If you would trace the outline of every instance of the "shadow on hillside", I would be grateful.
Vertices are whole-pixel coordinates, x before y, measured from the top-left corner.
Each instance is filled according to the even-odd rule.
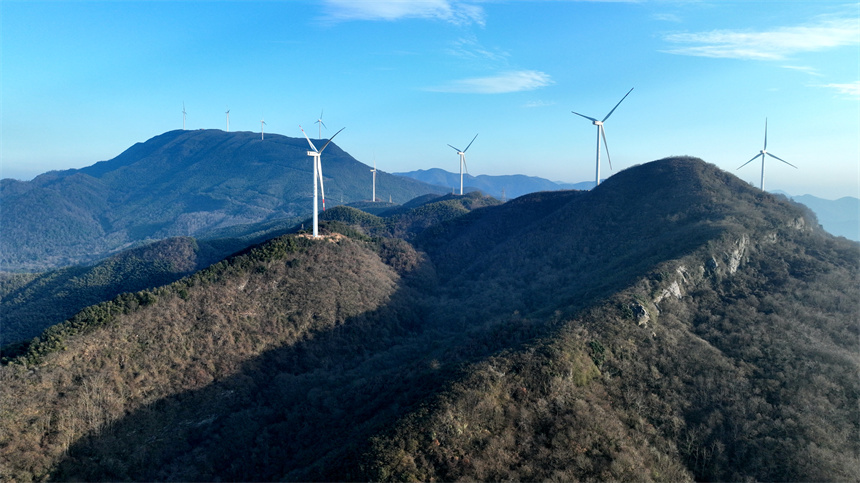
[[[446,382],[457,376],[462,363],[478,360],[495,348],[483,343],[484,350],[473,347],[483,335],[479,332],[463,338],[462,330],[443,324],[432,325],[425,319],[426,307],[415,295],[417,280],[403,282],[387,305],[349,319],[334,329],[309,335],[306,339],[291,346],[270,351],[243,364],[236,374],[212,383],[203,388],[174,395],[133,412],[95,434],[77,441],[51,477],[58,480],[227,480],[330,479],[325,475],[337,475],[337,479],[362,478],[352,473],[369,437],[389,427],[398,417],[444,387]]]

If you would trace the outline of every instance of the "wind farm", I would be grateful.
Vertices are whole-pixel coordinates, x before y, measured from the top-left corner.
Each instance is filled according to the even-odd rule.
[[[393,0],[246,1],[242,2],[2,2],[0,214],[0,481],[860,481],[859,379],[860,252],[860,26],[856,3],[807,0],[752,2]]]

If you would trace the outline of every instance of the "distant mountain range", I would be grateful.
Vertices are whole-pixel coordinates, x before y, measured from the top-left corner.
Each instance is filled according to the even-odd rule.
[[[571,189],[578,190],[587,190],[594,187],[594,182],[582,182],[573,184],[556,182],[534,176],[518,175],[483,175],[473,176],[465,173],[463,177],[464,190],[468,191],[477,190],[497,198],[513,199],[526,194],[541,191],[550,191]],[[393,173],[396,175],[408,177],[429,184],[447,188],[448,192],[455,188],[459,194],[460,178],[459,173],[453,173],[437,168],[432,169]]]
[[[692,157],[664,159],[623,170],[592,190],[542,191],[504,202],[480,194],[427,196],[371,213],[347,205],[323,213],[320,239],[275,224],[251,228],[242,249],[235,238],[199,242],[183,237],[132,250],[88,270],[23,280],[2,293],[23,306],[41,296],[60,298],[83,286],[92,293],[166,275],[147,289],[123,293],[83,309],[19,347],[0,366],[0,481],[856,481],[860,479],[859,382],[860,244],[824,232],[806,207],[755,188],[733,175]],[[199,270],[226,250],[232,254]]]
[[[307,155],[308,145],[305,139],[269,134],[263,141],[256,133],[213,130],[186,131],[178,130],[165,133],[131,147],[115,158],[85,168],[45,173],[30,181],[0,180],[0,203],[3,207],[3,229],[0,235],[0,270],[38,270],[92,262],[143,241],[178,236],[203,236],[208,232],[232,226],[281,219],[299,220],[310,216],[312,209],[312,163]],[[369,199],[371,195],[370,167],[361,163],[332,143],[326,150],[322,159],[327,207]],[[444,194],[445,189],[379,171],[377,175],[377,196],[400,204],[426,193]]]
[[[805,205],[814,212],[823,228],[832,234],[860,242],[860,199],[853,197],[843,197],[836,200],[828,200],[806,194],[797,196],[779,192],[794,201]]]

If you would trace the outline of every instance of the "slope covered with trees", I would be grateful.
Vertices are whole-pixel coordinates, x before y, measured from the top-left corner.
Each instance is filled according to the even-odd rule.
[[[808,211],[760,191],[698,159],[671,158],[628,169],[589,192],[536,193],[507,203],[454,213],[450,201],[418,205],[410,216],[432,216],[436,223],[403,223],[348,208],[332,210],[321,241],[294,235],[279,237],[165,287],[127,295],[85,310],[62,325],[49,329],[25,355],[0,369],[3,387],[0,451],[3,479],[120,480],[585,480],[857,480],[860,440],[858,315],[860,254],[857,244],[825,234]]]
[[[170,283],[222,259],[245,246],[240,241],[227,239],[200,242],[189,237],[178,237],[163,240],[122,252],[91,266],[77,266],[36,274],[6,274],[0,281],[0,346],[22,342],[36,336],[48,327],[64,321],[87,306],[109,300],[124,292],[133,292]],[[7,352],[15,348],[5,348],[3,356],[8,356]]]

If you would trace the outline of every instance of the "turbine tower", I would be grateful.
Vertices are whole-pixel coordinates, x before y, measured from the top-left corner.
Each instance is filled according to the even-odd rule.
[[[761,173],[760,188],[763,192],[764,188],[765,168],[765,162],[766,156],[772,157],[784,163],[797,169],[797,167],[778,157],[766,151],[767,145],[767,119],[766,117],[764,144],[763,148],[760,153],[755,156],[750,160],[745,163],[738,168],[739,169],[753,161],[759,157],[762,157]]]
[[[229,132],[229,115],[230,111],[229,108],[228,108],[225,114],[226,114],[226,132]]]
[[[184,105],[184,100],[183,103],[183,108],[182,112],[183,118],[183,128],[181,129],[185,130],[186,114],[185,106]]]
[[[602,136],[607,155],[607,159],[609,162],[610,169],[612,169],[608,146],[605,135],[604,123],[629,94],[633,89],[632,87],[628,92],[602,120],[598,121],[597,119],[572,111],[572,113],[592,121],[593,124],[597,126],[597,138],[596,161],[596,182],[595,187],[600,184],[600,140]]]
[[[266,123],[262,118],[261,120],[261,140],[264,140],[264,126]]]
[[[375,160],[374,158],[374,167],[372,170],[371,169],[373,182],[372,187],[373,185],[372,192],[372,202],[376,202],[375,190],[376,174],[377,172]]]
[[[321,171],[321,163],[320,161],[321,155],[324,150],[338,133],[346,128],[343,128],[334,134],[325,144],[322,148],[318,150],[311,141],[301,126],[299,126],[306,138],[312,150],[307,152],[307,155],[313,157],[313,182],[314,186],[313,191],[313,237],[318,239],[318,195],[317,180],[319,180],[319,188],[321,192],[323,211],[325,211],[325,200],[323,178]]]
[[[465,159],[465,153],[469,148],[476,138],[478,134],[477,134],[465,149],[461,150],[449,144],[447,145],[453,148],[459,154],[460,158],[460,195],[463,195],[463,178],[464,168],[467,170]]]
[[[320,125],[319,126],[318,139],[322,139],[321,136],[321,129],[322,127],[326,127],[322,120],[323,112],[321,109],[321,113],[318,119],[315,123]]]

